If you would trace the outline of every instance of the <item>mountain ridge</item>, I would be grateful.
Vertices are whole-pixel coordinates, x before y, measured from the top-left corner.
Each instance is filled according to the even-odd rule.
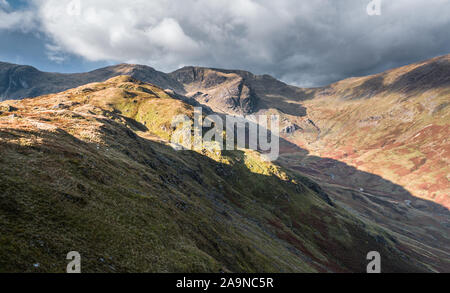
[[[163,73],[158,71],[151,67],[143,65],[129,64],[120,64],[106,67],[90,71],[86,73],[62,73],[43,72],[31,66],[6,63],[0,62],[0,100],[11,99],[17,99],[40,96],[45,94],[56,93],[88,83],[105,81],[113,77],[121,75],[130,75],[146,82],[158,84],[162,87],[172,89],[183,93],[183,89],[180,84]]]
[[[443,55],[423,60],[404,66],[392,68],[382,72],[370,75],[345,78],[339,81],[327,85],[308,88],[293,86],[281,81],[270,75],[266,74],[255,75],[249,71],[237,69],[224,69],[212,67],[195,66],[189,65],[168,73],[161,72],[156,70],[152,67],[146,65],[125,63],[121,63],[93,70],[88,72],[70,73],[62,73],[41,71],[35,67],[27,65],[23,65],[0,61],[0,72],[5,71],[5,67],[10,67],[27,69],[44,74],[52,74],[70,76],[77,76],[85,74],[90,74],[103,71],[116,72],[117,75],[122,75],[128,73],[133,74],[133,69],[143,69],[163,75],[170,76],[176,76],[180,72],[191,70],[203,71],[208,70],[226,73],[232,73],[237,74],[245,78],[263,78],[270,79],[285,86],[299,90],[326,90],[340,83],[345,82],[376,77],[398,71],[411,66],[420,66],[428,63],[431,64],[436,64],[437,62],[448,63],[450,58],[450,54]],[[183,89],[178,88],[178,93],[183,94]],[[171,87],[180,87],[180,84],[175,84]],[[145,81],[146,78],[135,78]],[[450,82],[448,78],[444,81],[447,83]],[[443,68],[448,68],[448,66],[444,64]],[[167,89],[177,90],[176,89],[168,87]],[[111,76],[105,79],[108,79],[115,76]],[[431,84],[430,87],[436,86]],[[434,79],[430,78],[431,82]],[[15,99],[14,97],[9,99]]]

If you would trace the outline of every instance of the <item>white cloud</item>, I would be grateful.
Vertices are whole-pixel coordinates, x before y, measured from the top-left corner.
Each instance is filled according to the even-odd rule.
[[[164,16],[162,7],[146,1],[137,1],[133,2],[120,0],[114,1],[80,1],[80,14],[67,13],[67,7],[72,1],[49,0],[47,1],[37,1],[39,8],[39,17],[42,23],[42,30],[62,49],[74,54],[82,56],[92,61],[107,60],[147,63],[156,63],[153,65],[164,65],[173,66],[183,58],[189,59],[198,56],[201,49],[197,42],[187,35],[176,19]],[[167,0],[160,3],[167,5]]]
[[[382,69],[388,64],[394,66],[450,51],[450,42],[447,30],[450,25],[450,0],[406,0],[382,1],[381,16],[368,16],[365,9],[370,0],[325,0],[309,1],[287,0],[151,0],[32,0],[35,6],[27,11],[11,13],[0,10],[0,28],[10,29],[27,23],[28,19],[38,19],[40,31],[50,38],[59,51],[79,55],[91,61],[107,61],[142,63],[167,71],[175,69],[184,64],[246,69],[259,73],[267,73],[301,85],[313,85],[322,84],[351,75],[365,74]]]
[[[53,45],[49,44],[45,44],[47,45],[45,46],[47,50],[46,53],[48,59],[54,62],[59,64],[63,63],[66,59],[66,58],[63,51],[60,47]]]
[[[11,7],[9,3],[5,0],[0,0],[0,30],[13,30],[28,31],[35,28],[35,15],[32,11],[28,10],[20,11],[11,11]]]
[[[169,50],[176,52],[177,51],[182,52],[186,50],[189,51],[198,49],[199,47],[195,41],[186,36],[183,30],[175,19],[171,18],[165,18],[155,26],[150,28],[146,31],[146,35],[148,36],[151,43],[164,49]]]

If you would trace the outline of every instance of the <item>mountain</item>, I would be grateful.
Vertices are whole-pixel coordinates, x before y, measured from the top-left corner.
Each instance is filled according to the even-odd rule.
[[[309,177],[320,185],[335,202],[352,213],[371,221],[375,221],[387,229],[422,245],[424,250],[429,252],[448,246],[450,221],[450,177],[450,144],[448,140],[450,129],[449,105],[450,97],[450,54],[366,77],[350,78],[322,88],[306,89],[290,87],[269,77],[256,76],[247,72],[187,67],[170,74],[186,87],[186,91],[199,102],[219,112],[245,116],[251,114],[277,114],[281,116],[282,137],[292,145],[283,144],[281,148],[282,153],[277,163],[300,175]],[[254,106],[248,112],[216,103],[229,92],[238,92],[232,80],[240,81],[253,92]],[[259,86],[255,80],[263,81]]]
[[[209,107],[216,112],[245,115],[257,113],[258,111],[275,107],[283,111],[292,115],[302,116],[305,115],[304,109],[300,107],[295,108],[291,106],[290,100],[306,100],[312,91],[305,90],[292,86],[286,84],[268,75],[255,75],[249,72],[240,70],[229,70],[195,67],[185,67],[169,74],[174,79],[184,85],[186,95]]]
[[[448,208],[450,207],[450,182],[448,176],[449,172],[450,144],[448,137],[450,130],[449,106],[450,102],[450,54],[370,76],[347,79],[322,88],[303,89],[287,85],[267,75],[257,76],[245,71],[216,69],[196,67],[186,67],[168,74],[184,85],[186,95],[217,112],[244,116],[252,114],[276,114],[281,115],[283,138],[306,150],[312,155],[339,160],[359,169],[380,176],[404,187],[415,196],[438,203]],[[395,201],[406,201],[405,195],[386,195]],[[332,176],[347,181],[346,169],[339,173]],[[321,165],[320,170],[326,174],[337,173]],[[358,188],[375,184],[372,182],[362,182]],[[291,154],[294,150],[285,150]]]
[[[193,101],[220,113],[246,116],[252,114],[278,114],[282,116],[281,127],[284,138],[314,155],[340,160],[363,171],[375,174],[407,188],[414,196],[434,201],[448,208],[450,188],[448,173],[449,144],[447,138],[449,131],[448,107],[450,86],[449,62],[450,54],[371,76],[347,79],[323,88],[303,89],[288,85],[267,75],[258,76],[243,70],[227,70],[197,67],[185,67],[169,74],[161,73],[148,66],[123,64],[96,70],[88,73],[70,74],[45,73],[31,67],[0,63],[0,96],[4,99],[14,99],[56,92],[94,81],[103,81],[114,76],[125,74],[186,96]],[[346,178],[348,174],[344,171],[337,177]],[[287,148],[282,148],[288,152],[297,151]],[[324,174],[330,174],[333,170],[325,170]],[[370,181],[364,185],[373,185]]]
[[[38,96],[51,93],[55,93],[93,82],[97,82],[104,81],[113,77],[121,75],[129,75],[143,81],[153,83],[165,88],[169,88],[181,93],[185,92],[182,85],[165,74],[147,66],[141,65],[121,64],[114,66],[107,67],[85,73],[66,74],[42,72],[33,67],[0,62],[0,100],[13,99],[19,99]]]
[[[450,99],[450,55],[446,55],[371,76],[347,79],[323,88],[301,89],[308,96],[287,98],[292,108],[305,109],[305,115],[293,114],[283,109],[284,103],[275,103],[264,109],[258,109],[258,113],[279,114],[282,118],[282,137],[298,147],[284,148],[278,163],[318,182],[331,198],[350,211],[368,219],[376,221],[391,231],[405,235],[428,246],[424,250],[429,251],[430,247],[446,247],[449,240],[448,228],[450,223],[449,211],[450,203],[450,182],[448,176],[450,172],[450,144],[448,140],[450,121],[448,107]]]
[[[371,76],[347,79],[315,91],[314,97],[301,103],[307,110],[307,115],[303,117],[287,117],[292,124],[305,125],[305,121],[311,121],[315,126],[296,131],[285,138],[306,149],[313,155],[339,160],[364,171],[380,176],[406,188],[414,196],[438,203],[449,209],[450,205],[450,163],[450,143],[448,139],[450,132],[450,54],[429,60],[394,69]],[[323,173],[334,173],[334,182],[350,181],[344,170],[328,170]],[[400,203],[407,199],[402,196],[385,190],[385,196]],[[376,184],[359,180],[360,187],[367,189]]]
[[[29,98],[62,91],[92,82],[101,82],[116,76],[123,75],[131,76],[139,80],[157,85],[165,89],[170,89],[179,94],[188,96],[202,103],[219,112],[235,114],[251,114],[256,112],[260,109],[270,108],[275,105],[287,113],[295,115],[305,115],[304,108],[292,109],[289,99],[303,100],[310,95],[311,91],[300,89],[286,84],[268,75],[254,75],[248,71],[212,69],[197,67],[185,67],[174,72],[167,74],[157,71],[149,66],[130,64],[121,64],[107,67],[84,73],[66,74],[42,72],[33,67],[0,62],[0,100]]]
[[[341,259],[347,253],[316,237],[316,232],[323,236],[323,226],[341,231],[332,224],[342,217],[361,227],[358,231],[345,227],[347,238],[355,239],[372,231],[372,224],[386,233],[375,242],[385,244],[384,239],[391,239],[404,254],[400,257],[415,265],[424,263],[428,271],[449,271],[449,252],[448,248],[450,220],[449,206],[450,182],[448,176],[449,170],[450,147],[448,139],[450,121],[448,107],[450,99],[450,54],[366,77],[350,78],[322,88],[304,89],[290,86],[267,75],[258,76],[246,71],[193,67],[185,67],[169,74],[162,73],[146,66],[124,64],[101,69],[89,73],[69,75],[40,72],[33,68],[7,64],[0,65],[0,75],[7,86],[0,87],[3,97],[25,97],[21,92],[45,94],[95,81],[105,81],[111,77],[123,74],[156,84],[159,88],[150,90],[168,104],[152,104],[141,108],[141,103],[134,100],[148,90],[146,85],[135,93],[137,81],[118,80],[108,81],[100,97],[109,103],[101,103],[89,93],[99,92],[95,87],[89,86],[38,99],[44,100],[57,97],[63,101],[28,110],[38,117],[50,106],[50,111],[74,110],[73,106],[66,107],[73,95],[84,97],[81,104],[86,107],[97,107],[123,118],[128,126],[148,141],[164,145],[171,134],[170,119],[176,113],[183,113],[193,105],[202,105],[208,110],[223,114],[241,115],[278,114],[281,118],[281,156],[272,166],[295,178],[309,190],[319,206],[326,209],[333,221],[324,221],[322,217],[311,219],[309,213],[301,220],[299,211],[280,206],[278,202],[264,202],[263,207],[283,222],[283,230],[293,234],[279,236],[279,225],[261,226],[264,221],[246,220],[246,225],[252,223],[264,231],[269,232],[303,252],[295,243],[298,239],[307,249],[309,257],[312,250],[321,252],[314,258],[314,265],[302,267],[302,271],[326,270],[331,271],[359,271],[363,263],[351,264]],[[227,181],[221,186],[229,186],[243,198],[268,191],[274,186],[265,182],[257,185],[245,175],[243,180]],[[171,172],[194,166],[197,160],[210,159],[217,163],[218,158],[206,153],[192,161],[180,156],[180,152],[172,152],[170,148],[162,148],[164,154],[183,161],[183,165],[177,165]],[[32,103],[33,100],[3,102],[0,112],[4,118],[19,115],[22,103]],[[312,224],[311,235],[296,227],[300,223]],[[108,134],[95,130],[92,136],[107,137],[113,142],[116,135]],[[94,126],[85,123],[83,132],[89,136]],[[236,183],[242,181],[246,188],[254,187],[258,190],[235,188]],[[140,149],[127,147],[122,147],[132,154],[141,153]],[[246,263],[247,269],[227,268],[232,271],[251,271]],[[336,231],[325,233],[331,238],[340,233]],[[123,97],[118,101],[110,102],[111,97]],[[73,128],[78,121],[67,120]],[[323,255],[331,246],[334,252]],[[292,267],[283,267],[283,271],[292,271]],[[27,159],[22,157],[23,171]],[[66,165],[60,165],[58,170],[65,170]],[[67,141],[55,136],[52,145],[56,140]],[[4,170],[15,168],[6,164]],[[330,198],[335,207],[327,205]],[[248,208],[240,214],[245,218]],[[35,74],[20,74],[21,70]],[[235,163],[243,160],[239,158],[231,160]],[[360,249],[358,258],[364,253]],[[355,248],[346,246],[346,250]]]
[[[367,263],[366,254],[374,250],[381,253],[384,272],[407,272],[448,271],[448,264],[442,250],[423,255],[423,247],[366,219],[361,218],[332,203],[318,184],[276,164],[262,160],[256,152],[244,149],[237,151],[175,151],[166,140],[175,129],[169,126],[174,115],[184,114],[192,118],[194,108],[161,88],[123,75],[99,83],[93,83],[63,92],[19,101],[8,101],[0,103],[0,229],[0,272],[63,272],[67,264],[65,257],[70,249],[81,252],[83,272],[356,272],[365,272]]]

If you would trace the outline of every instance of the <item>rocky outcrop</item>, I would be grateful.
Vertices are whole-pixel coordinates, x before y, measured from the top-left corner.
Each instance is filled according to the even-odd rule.
[[[185,67],[168,74],[173,78],[184,85],[187,94],[216,111],[231,114],[246,115],[255,113],[262,109],[273,108],[277,109],[285,113],[292,114],[291,111],[300,116],[304,115],[300,106],[296,109],[284,101],[289,100],[302,100],[308,97],[304,90],[286,84],[268,75],[255,75],[247,71],[235,70],[229,70],[198,67]]]
[[[231,72],[229,73],[213,69],[193,67],[185,67],[170,74],[169,75],[184,85],[187,92],[187,95],[208,106],[221,112],[244,115],[255,112],[258,100],[257,96],[245,77]]]

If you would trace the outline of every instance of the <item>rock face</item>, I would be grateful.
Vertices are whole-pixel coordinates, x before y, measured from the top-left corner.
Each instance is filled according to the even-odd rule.
[[[307,94],[301,89],[290,86],[267,75],[258,76],[246,71],[217,69],[197,67],[185,67],[169,74],[173,78],[184,85],[187,95],[192,97],[216,111],[231,114],[245,115],[255,113],[260,110],[269,108],[275,106],[281,110],[287,108],[281,101],[277,106],[275,101],[294,100],[301,100],[307,98]],[[293,111],[300,115],[303,114],[300,108],[291,107],[289,112]]]
[[[234,113],[243,115],[253,113],[256,109],[258,99],[254,91],[250,88],[247,80],[243,77],[234,73],[228,73],[204,68],[190,67],[186,67],[169,74],[175,79],[184,85],[188,95],[200,102],[207,105],[213,109],[219,110],[226,113]]]

